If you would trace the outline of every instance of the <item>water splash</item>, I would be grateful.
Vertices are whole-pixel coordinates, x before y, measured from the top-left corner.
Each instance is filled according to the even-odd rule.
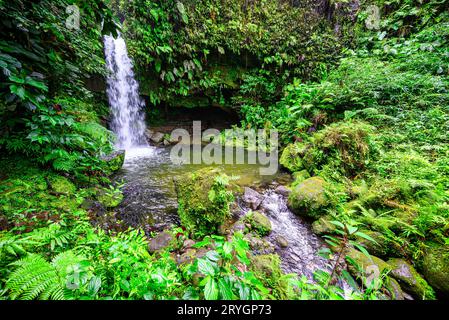
[[[146,124],[145,126],[145,116],[143,111],[144,103],[139,94],[139,83],[135,80],[132,63],[127,53],[126,43],[120,35],[116,39],[111,36],[105,36],[104,40],[106,63],[110,73],[107,78],[107,93],[112,114],[111,130],[116,134],[117,138],[115,145],[116,149],[131,150],[135,148],[149,147],[145,137]]]

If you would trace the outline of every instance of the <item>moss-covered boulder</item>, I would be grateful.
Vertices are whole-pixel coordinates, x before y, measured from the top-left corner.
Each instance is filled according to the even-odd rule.
[[[293,175],[294,180],[292,184],[292,188],[296,187],[298,185],[307,179],[312,178],[307,170],[300,170],[302,171],[294,172]]]
[[[102,162],[103,164],[104,170],[107,174],[111,174],[121,169],[124,163],[125,157],[125,151],[123,150],[118,150],[120,151],[115,151],[105,156],[101,157]]]
[[[449,250],[448,246],[431,245],[429,249],[427,249],[424,255],[423,264],[423,274],[425,278],[434,289],[444,295],[449,297]]]
[[[289,206],[296,214],[306,216],[314,219],[318,219],[321,215],[325,214],[323,209],[329,204],[325,191],[326,181],[320,177],[313,177],[304,181],[293,189],[288,201]]]
[[[247,216],[245,218],[246,222],[252,227],[250,228],[259,234],[259,235],[264,236],[268,235],[271,231],[272,230],[272,226],[270,221],[268,217],[258,211],[253,211],[255,212],[249,212]]]
[[[344,121],[334,123],[328,126],[314,134],[309,148],[302,159],[305,168],[311,173],[315,173],[324,168],[332,174],[339,173],[345,176],[353,177],[358,174],[367,164],[372,153],[374,153],[372,134],[374,129],[369,125],[363,122],[355,121]]]
[[[292,172],[301,171],[304,167],[302,161],[302,157],[305,148],[304,144],[297,143],[293,143],[288,145],[283,151],[280,158],[280,163],[283,167]]]
[[[349,248],[346,253],[346,259],[348,263],[348,269],[351,274],[363,282],[367,286],[378,286],[382,285],[388,292],[389,298],[393,300],[404,300],[406,296],[402,290],[400,284],[393,278],[389,276],[384,276],[381,282],[381,276],[389,273],[392,268],[386,261],[374,256],[368,256],[361,252],[353,248]]]
[[[363,234],[367,235],[375,241],[375,242],[362,237],[357,237],[357,242],[361,245],[366,248],[369,253],[375,256],[382,257],[386,258],[389,254],[390,248],[390,244],[383,234],[379,232],[370,230],[360,230]]]
[[[61,176],[53,176],[48,179],[51,188],[55,193],[68,195],[72,194],[76,192],[76,186],[66,178],[65,178]]]
[[[228,177],[220,172],[218,169],[213,169],[205,168],[175,179],[175,188],[178,200],[178,213],[182,223],[190,232],[199,232],[203,234],[211,234],[216,232],[219,227],[230,217],[230,206],[234,199],[232,193],[229,189],[228,181]]]
[[[337,229],[336,225],[330,222],[332,220],[330,217],[324,216],[313,222],[312,226],[312,230],[315,234],[320,235],[331,234]]]
[[[250,260],[251,260],[251,268],[256,274],[264,276],[268,278],[280,277],[282,273],[280,265],[281,265],[280,257],[276,254],[266,254],[264,255],[260,255],[252,256]]]
[[[424,300],[435,299],[435,294],[433,290],[423,278],[419,274],[414,268],[414,267],[405,260],[396,258],[397,259],[391,259],[387,261],[391,268],[390,275],[396,279],[404,290],[412,295],[414,298]]]

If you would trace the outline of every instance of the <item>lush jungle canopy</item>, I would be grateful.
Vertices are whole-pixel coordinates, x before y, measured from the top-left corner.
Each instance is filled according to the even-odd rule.
[[[449,288],[449,1],[441,0],[132,0],[46,0],[34,1],[0,0],[0,299],[448,299]],[[181,112],[220,109],[238,116],[238,127],[276,129],[280,134],[282,170],[293,178],[285,187],[290,210],[312,224],[312,231],[328,244],[320,253],[329,263],[328,271],[317,271],[312,279],[281,271],[281,258],[276,253],[258,254],[253,243],[265,243],[272,226],[265,215],[255,210],[243,218],[241,229],[223,233],[241,189],[233,187],[233,179],[223,174],[193,173],[177,181],[179,224],[159,233],[128,225],[115,209],[123,201],[122,184],[113,177],[123,164],[123,155],[114,151],[114,137],[105,86],[107,74],[102,36],[121,34],[126,41],[143,98],[149,127],[167,121],[164,117]],[[375,266],[379,273],[373,282],[368,266]],[[342,289],[342,283],[353,289],[350,294]]]

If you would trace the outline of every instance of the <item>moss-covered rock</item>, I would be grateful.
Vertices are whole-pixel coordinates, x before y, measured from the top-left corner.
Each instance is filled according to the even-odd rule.
[[[331,218],[326,216],[324,216],[313,222],[312,226],[312,230],[315,234],[320,235],[331,234],[337,229],[335,224],[331,223]]]
[[[229,191],[228,181],[228,177],[220,172],[219,170],[206,168],[190,174],[175,179],[175,187],[178,199],[178,213],[182,223],[190,232],[199,232],[205,234],[210,234],[216,232],[219,227],[230,217],[230,206],[234,199],[232,192]]]
[[[314,219],[318,219],[321,215],[325,214],[323,209],[329,204],[329,202],[325,193],[325,187],[326,183],[325,180],[320,177],[313,177],[304,181],[300,184],[295,187],[289,197],[288,203],[290,208],[297,214],[306,216]]]
[[[404,300],[405,296],[406,296],[402,290],[398,282],[393,278],[386,275],[391,271],[392,267],[385,261],[375,256],[368,256],[361,252],[353,248],[348,248],[346,255],[346,259],[348,263],[348,269],[352,275],[362,281],[365,285],[376,286],[381,285],[388,291],[390,299],[397,300]],[[384,274],[382,281],[379,281]]]
[[[258,274],[265,276],[269,278],[275,277],[279,277],[282,273],[280,266],[281,263],[280,258],[277,254],[268,254],[264,255],[258,255],[251,257],[251,269]]]
[[[390,275],[396,279],[404,290],[412,295],[417,299],[427,300],[435,298],[435,294],[432,288],[428,284],[410,264],[406,261],[402,259],[391,259],[386,262],[390,265],[391,269]]]
[[[332,124],[316,133],[313,137],[309,147],[302,160],[305,167],[310,173],[316,173],[320,170],[326,167],[329,172],[333,173],[338,172],[343,175],[352,177],[360,172],[368,162],[370,156],[374,151],[372,147],[372,137],[373,127],[363,122],[351,121],[343,121]]]
[[[311,177],[308,171],[306,170],[300,170],[302,171],[294,172],[293,175],[294,180],[291,186],[293,188]]]
[[[440,246],[432,244],[426,252],[425,251],[423,262],[423,274],[426,279],[433,288],[438,291],[447,296],[449,296],[449,248],[446,246]]]
[[[76,192],[76,186],[66,178],[65,178],[61,176],[53,176],[49,178],[49,182],[52,190],[57,193],[60,194],[70,195]]]
[[[248,222],[251,227],[252,230],[256,231],[259,235],[264,236],[268,235],[271,231],[272,230],[272,226],[270,221],[268,217],[261,213],[257,211],[253,211],[255,212],[249,212],[247,216],[245,218],[246,222]]]
[[[374,242],[362,237],[357,237],[357,242],[361,245],[366,248],[369,253],[375,256],[382,257],[387,257],[389,253],[389,242],[382,233],[370,230],[362,230],[360,231],[376,241]]]
[[[288,145],[283,151],[280,158],[280,163],[283,167],[292,172],[301,171],[304,167],[302,161],[302,157],[305,148],[303,144],[298,143],[294,143]]]

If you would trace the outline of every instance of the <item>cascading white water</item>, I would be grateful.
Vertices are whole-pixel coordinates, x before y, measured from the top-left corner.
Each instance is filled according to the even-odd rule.
[[[145,136],[146,129],[144,111],[144,102],[139,95],[139,87],[137,82],[134,77],[133,66],[130,58],[128,57],[126,45],[124,39],[119,35],[116,40],[113,36],[104,36],[104,42],[106,63],[110,73],[107,78],[107,93],[112,114],[111,130],[117,135],[117,140],[115,146],[118,149],[123,149],[127,151],[144,148],[148,146]]]

